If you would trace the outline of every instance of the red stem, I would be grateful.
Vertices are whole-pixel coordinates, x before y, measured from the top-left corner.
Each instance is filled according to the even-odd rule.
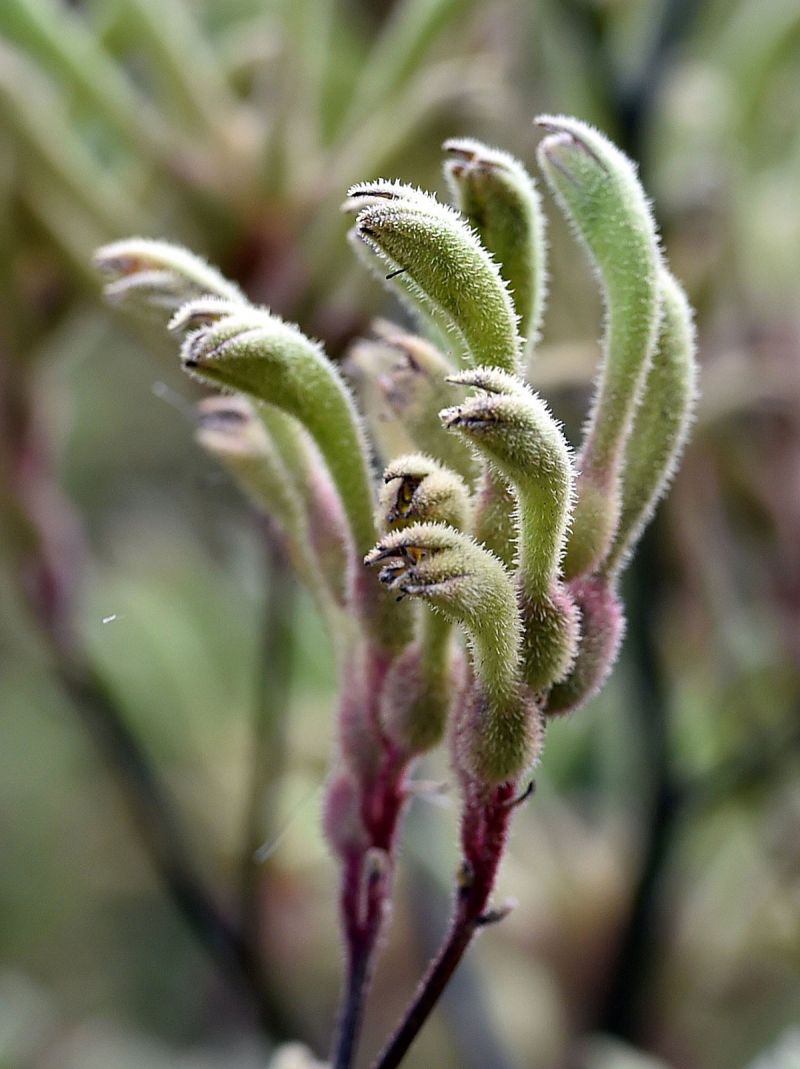
[[[401,1062],[435,1006],[479,928],[501,918],[503,914],[491,915],[485,913],[507,840],[508,827],[513,807],[515,783],[506,783],[492,791],[488,798],[467,785],[462,822],[462,838],[463,858],[455,900],[454,913],[448,935],[387,1046],[373,1065],[373,1069],[395,1069]]]
[[[344,860],[341,899],[341,913],[347,949],[347,976],[333,1059],[333,1069],[350,1069],[355,1055],[363,1017],[364,1003],[371,979],[377,945],[382,929],[392,885],[394,848],[399,820],[406,797],[404,784],[409,764],[387,746],[382,767],[373,781],[363,785],[362,812],[369,840],[367,848],[352,851]]]

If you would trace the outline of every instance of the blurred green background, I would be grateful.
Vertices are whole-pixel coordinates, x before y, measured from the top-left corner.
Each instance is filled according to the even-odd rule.
[[[335,698],[332,656],[320,624],[245,502],[193,441],[192,403],[201,393],[182,376],[163,331],[104,308],[90,258],[96,244],[134,233],[185,242],[341,356],[374,314],[400,312],[353,261],[338,206],[350,181],[393,175],[439,191],[442,138],[467,133],[514,152],[533,168],[537,112],[568,112],[596,123],[640,163],[673,267],[698,311],[702,393],[693,438],[672,490],[629,573],[625,653],[604,695],[575,717],[551,727],[535,800],[520,814],[498,894],[518,899],[514,914],[480,941],[407,1063],[440,1069],[798,1069],[800,1051],[800,10],[793,0],[87,0],[0,0],[0,605],[0,1066],[4,1069],[263,1068],[276,1041],[300,1038],[322,1055],[334,1020],[340,964],[335,908],[336,872],[321,837],[319,814]],[[455,848],[455,806],[417,801],[408,822],[394,920],[369,1007],[364,1051],[373,1051],[400,1012],[445,924]],[[602,314],[592,276],[550,203],[552,298],[533,380],[576,434],[587,402]],[[447,780],[446,760],[435,759],[422,774]]]

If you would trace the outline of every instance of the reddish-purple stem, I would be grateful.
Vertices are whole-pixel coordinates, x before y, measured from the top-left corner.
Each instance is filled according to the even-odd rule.
[[[488,797],[468,785],[462,820],[462,840],[463,858],[455,900],[454,914],[447,937],[384,1051],[374,1064],[373,1069],[394,1069],[399,1065],[441,996],[478,929],[503,915],[487,915],[486,910],[506,843],[515,794],[515,784],[510,782],[494,789]]]
[[[374,779],[362,785],[362,816],[369,840],[366,848],[350,851],[344,859],[340,905],[346,944],[347,968],[344,996],[338,1026],[333,1065],[334,1069],[350,1069],[355,1055],[363,1017],[364,1003],[372,975],[376,949],[386,913],[392,884],[394,849],[399,820],[406,798],[405,781],[409,765],[384,739],[384,759]]]

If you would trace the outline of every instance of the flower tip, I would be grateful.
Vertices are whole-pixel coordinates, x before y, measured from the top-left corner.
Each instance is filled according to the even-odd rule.
[[[462,406],[452,406],[441,410],[438,414],[439,418],[447,429],[458,426],[462,415]]]
[[[390,551],[388,550],[379,543],[363,557],[363,562],[366,566],[371,567],[379,563],[390,555]]]
[[[583,131],[600,136],[587,125],[571,119],[543,115],[533,121],[548,134],[540,144],[539,151],[554,167],[563,171],[567,177],[575,180],[575,176],[568,172],[565,163],[564,156],[576,150],[588,157],[605,173],[609,173],[608,165],[591,143],[589,138],[584,135]]]
[[[232,302],[223,298],[212,295],[208,295],[188,301],[179,308],[168,322],[167,329],[174,334],[197,328],[210,326],[229,315],[233,315],[240,310],[238,306]]]
[[[443,150],[455,159],[462,160],[466,162],[473,162],[478,156],[477,150],[472,142],[467,139],[452,138],[445,141],[442,146]]]
[[[97,248],[92,255],[92,263],[101,273],[114,277],[118,277],[132,274],[144,266],[143,260],[139,248],[142,239],[128,239],[108,243]]]
[[[552,133],[560,132],[564,129],[563,122],[561,117],[543,113],[533,118],[533,124],[538,127]]]

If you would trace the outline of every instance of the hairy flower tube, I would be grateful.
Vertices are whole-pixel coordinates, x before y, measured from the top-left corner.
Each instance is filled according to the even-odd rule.
[[[527,698],[521,676],[521,623],[511,579],[500,561],[469,537],[442,524],[416,524],[387,535],[366,558],[367,565],[380,566],[379,580],[400,597],[417,597],[465,629],[469,640],[474,674],[474,694],[470,699],[475,721],[464,729],[464,762],[476,780],[490,784],[506,782],[523,771],[534,761],[538,739],[538,708]]]
[[[505,914],[489,906],[515,803],[526,797],[525,778],[541,757],[544,719],[575,710],[599,690],[614,665],[626,626],[619,579],[674,472],[687,435],[695,392],[695,345],[690,306],[667,266],[634,165],[599,132],[576,119],[543,117],[538,159],[545,182],[597,271],[607,310],[602,356],[582,442],[575,453],[550,408],[524,378],[542,330],[547,273],[544,208],[535,183],[520,160],[471,139],[446,142],[445,175],[459,210],[412,186],[380,179],[351,186],[344,208],[356,214],[351,238],[360,256],[420,322],[420,333],[381,321],[339,367],[299,327],[254,304],[204,261],[167,243],[135,239],[99,250],[96,261],[110,279],[105,292],[115,304],[173,312],[170,328],[180,336],[183,368],[221,393],[199,406],[198,441],[228,469],[257,508],[271,516],[299,577],[310,587],[335,642],[340,688],[332,767],[325,794],[324,828],[341,873],[339,900],[347,963],[332,1069],[351,1069],[378,947],[389,917],[399,837],[417,760],[447,738],[461,797],[459,866],[451,928],[399,1027],[375,1066],[398,1066],[478,928]]]
[[[536,121],[548,132],[538,149],[539,164],[568,221],[587,249],[600,278],[607,307],[602,366],[579,457],[578,492],[565,568],[569,578],[589,573],[602,561],[615,535],[621,507],[620,487],[625,448],[656,343],[661,306],[658,279],[661,257],[651,210],[636,176],[634,165],[599,132],[575,119],[544,116]]]
[[[149,305],[159,309],[174,310],[192,298],[213,295],[234,303],[246,301],[238,286],[227,279],[216,269],[191,252],[167,242],[141,238],[128,238],[102,247],[95,253],[95,264],[110,279],[104,288],[105,297],[113,303],[137,304],[145,307]]]
[[[513,485],[517,498],[518,534],[516,568],[518,591],[524,628],[523,669],[526,682],[533,690],[543,690],[564,677],[573,663],[578,639],[578,621],[574,603],[560,581],[562,560],[573,498],[574,474],[570,449],[559,427],[544,403],[520,380],[499,370],[475,369],[450,377],[453,383],[475,387],[478,392],[463,403],[439,413],[446,427],[466,438]]]
[[[515,370],[519,361],[521,342],[517,327],[517,318],[507,286],[496,264],[462,217],[453,209],[431,196],[399,183],[379,183],[355,186],[349,190],[347,206],[358,210],[354,231],[355,237],[368,245],[390,269],[390,275],[402,285],[409,285],[410,291],[433,316],[435,321],[453,333],[461,343],[461,356],[469,362]]]
[[[546,247],[545,218],[537,186],[520,161],[509,154],[490,147],[473,138],[447,140],[443,147],[450,157],[445,164],[445,174],[458,207],[477,232],[483,245],[498,262],[502,276],[508,284],[518,318],[518,329],[524,341],[524,357],[530,356],[539,338],[543,317],[546,293]]]

